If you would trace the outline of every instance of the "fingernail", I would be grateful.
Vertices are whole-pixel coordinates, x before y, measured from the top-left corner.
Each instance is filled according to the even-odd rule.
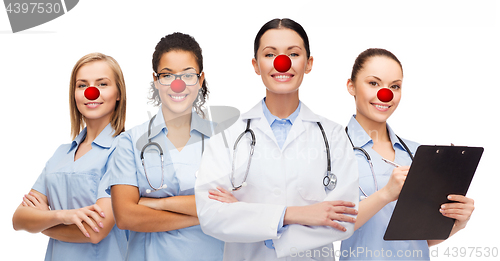
[[[99,222],[99,225],[102,229],[103,227],[103,223],[101,222]]]
[[[101,215],[104,219],[105,217],[105,213],[103,212],[101,212]]]
[[[451,197],[453,196],[449,195],[446,197],[450,200],[453,198]]]
[[[84,235],[88,238],[90,237],[89,233],[85,233]]]
[[[94,227],[94,231],[97,232],[99,232],[99,229],[96,227]]]
[[[441,209],[445,209],[447,207],[445,205],[441,205]]]

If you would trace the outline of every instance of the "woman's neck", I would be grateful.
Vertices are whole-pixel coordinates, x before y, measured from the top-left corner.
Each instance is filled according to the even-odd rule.
[[[286,94],[278,94],[271,92],[268,89],[266,92],[266,98],[265,102],[267,107],[272,114],[282,119],[286,118],[292,114],[297,108],[299,104],[298,90],[294,92]]]
[[[186,129],[184,128],[190,129],[191,125],[191,116],[192,114],[190,110],[189,113],[182,114],[176,113],[175,113],[168,109],[164,107],[162,107],[162,111],[165,123],[170,133],[171,130]]]
[[[390,141],[389,134],[388,136],[387,126],[386,122],[377,122],[370,119],[361,114],[357,110],[356,119],[361,126],[370,137],[374,143],[377,143]]]
[[[98,119],[87,119],[85,120],[87,131],[85,139],[82,143],[88,144],[92,143],[102,131],[110,122],[111,114],[109,117],[105,117]]]

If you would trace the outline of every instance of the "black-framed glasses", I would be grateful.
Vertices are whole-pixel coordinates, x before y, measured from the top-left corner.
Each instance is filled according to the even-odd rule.
[[[185,82],[186,85],[189,86],[196,85],[198,82],[200,75],[201,77],[201,72],[200,74],[192,73],[177,74],[165,73],[159,73],[155,75],[157,76],[158,81],[161,85],[170,86],[170,85],[174,80],[179,79],[180,79]]]

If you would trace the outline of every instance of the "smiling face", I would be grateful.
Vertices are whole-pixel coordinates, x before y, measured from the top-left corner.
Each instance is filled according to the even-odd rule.
[[[383,56],[375,56],[366,60],[359,71],[354,82],[349,78],[347,85],[349,93],[355,97],[356,107],[356,118],[359,122],[367,120],[378,123],[385,123],[396,109],[401,99],[401,91],[403,75],[401,67],[398,62],[390,58]],[[394,96],[392,100],[387,102],[381,102],[377,96],[377,92],[382,88],[388,88],[393,92]]]
[[[159,83],[157,77],[153,74],[155,87],[159,92],[162,108],[167,110],[174,115],[181,115],[191,113],[192,107],[202,83],[204,79],[204,75],[202,72],[196,85],[186,85],[185,89],[180,92],[176,92],[169,86],[163,85]],[[158,65],[157,72],[159,74],[180,74],[193,73],[198,74],[199,70],[197,62],[194,55],[190,52],[186,51],[169,51],[162,55]]]
[[[105,61],[96,61],[82,65],[76,74],[75,102],[79,111],[84,117],[85,121],[94,120],[105,120],[109,121],[115,109],[116,103],[120,98],[118,89],[113,75],[113,71]],[[94,100],[87,99],[84,94],[85,89],[91,86],[98,88],[100,92],[100,94],[98,98]]]
[[[297,32],[290,29],[282,28],[284,29],[273,29],[269,30],[262,35],[257,53],[256,58],[252,59],[252,63],[256,73],[262,77],[262,80],[268,91],[277,94],[288,94],[298,91],[303,79],[304,74],[308,73],[312,70],[313,57],[307,58],[307,54],[304,46],[304,42]],[[292,60],[292,67],[286,72],[278,72],[274,67],[273,62],[276,57],[282,54],[286,55]]]

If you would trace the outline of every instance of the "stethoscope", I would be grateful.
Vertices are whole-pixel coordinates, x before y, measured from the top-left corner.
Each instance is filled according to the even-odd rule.
[[[150,193],[156,191],[167,188],[167,186],[164,182],[164,162],[163,151],[161,147],[158,143],[154,142],[152,142],[150,137],[151,133],[151,128],[154,118],[155,120],[156,115],[150,119],[148,127],[148,143],[143,146],[140,156],[145,175],[147,181],[151,189],[146,189],[146,193]],[[144,153],[145,151],[149,146],[153,146],[157,148],[158,149],[161,161],[161,173],[162,171],[161,179],[161,183],[159,187],[154,187],[149,180],[145,165],[144,157]],[[202,138],[202,153],[203,155],[204,147],[204,136],[205,135],[201,134]]]
[[[345,131],[350,142],[353,148],[353,150],[357,150],[362,152],[366,158],[369,164],[372,176],[374,180],[375,187],[375,191],[378,191],[378,185],[376,176],[373,167],[372,161],[370,156],[368,152],[364,149],[363,148],[354,146],[354,145],[348,133],[348,126],[347,128],[346,126]],[[411,160],[413,161],[413,156],[405,143],[400,137],[396,135],[396,136],[408,154]],[[368,197],[368,196],[362,188],[361,186],[358,186],[363,195],[364,195],[361,199]]]
[[[250,127],[250,123],[251,119],[248,119],[247,122],[246,129],[240,134],[236,140],[233,148],[233,152],[232,169],[230,179],[233,190],[234,191],[238,190],[247,185],[246,181],[248,176],[249,170],[251,164],[251,160],[253,155],[256,142],[255,134]],[[250,150],[249,157],[245,173],[242,183],[236,187],[234,180],[235,164],[235,155],[237,148],[238,143],[246,133],[249,133],[251,136]],[[337,182],[337,178],[335,174],[331,172],[330,151],[327,138],[323,128],[320,122],[316,122],[320,129],[325,143],[327,158],[327,170],[325,175],[323,179],[323,184],[327,190],[333,190],[336,186]]]

